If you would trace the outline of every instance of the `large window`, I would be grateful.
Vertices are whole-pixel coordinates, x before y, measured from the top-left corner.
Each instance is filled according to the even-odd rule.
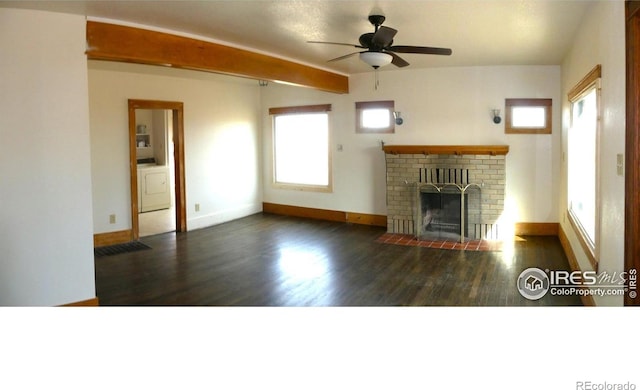
[[[571,103],[571,125],[568,132],[568,143],[567,147],[568,159],[568,213],[570,221],[575,229],[595,269],[597,265],[598,226],[598,169],[597,165],[598,159],[599,98],[600,92],[600,70],[599,65],[569,93],[569,99]]]
[[[273,117],[273,151],[274,183],[280,187],[304,190],[331,191],[331,179],[329,149],[329,117],[328,113],[331,109],[331,105],[316,105],[314,106],[307,106],[272,108],[268,111]]]

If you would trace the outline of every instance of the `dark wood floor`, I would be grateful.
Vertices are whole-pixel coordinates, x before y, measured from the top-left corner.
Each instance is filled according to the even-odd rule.
[[[535,306],[581,305],[579,297],[556,297],[549,294],[537,301],[530,301],[520,296],[516,288],[516,280],[521,271],[529,267],[569,270],[569,265],[556,237],[528,237],[514,243],[514,249],[500,252],[478,252],[443,250],[382,244],[374,241],[386,231],[381,228],[262,214],[208,228],[181,234],[171,233],[142,238],[153,249],[95,259],[97,293],[101,305],[190,305],[249,306]]]

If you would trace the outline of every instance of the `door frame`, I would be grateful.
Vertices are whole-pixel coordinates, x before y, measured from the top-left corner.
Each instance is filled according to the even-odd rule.
[[[152,100],[128,99],[130,173],[132,232],[133,240],[139,240],[138,195],[137,158],[136,151],[136,124],[135,109],[147,109],[172,110],[174,154],[175,204],[176,232],[187,232],[186,213],[185,166],[184,159],[184,104],[180,102]]]

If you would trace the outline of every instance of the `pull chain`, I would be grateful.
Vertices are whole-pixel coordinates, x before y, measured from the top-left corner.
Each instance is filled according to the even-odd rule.
[[[378,68],[374,69],[374,89],[377,90],[379,85],[379,83]]]

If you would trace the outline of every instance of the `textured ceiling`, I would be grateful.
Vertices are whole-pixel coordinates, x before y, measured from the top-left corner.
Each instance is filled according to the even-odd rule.
[[[327,60],[358,50],[351,47],[306,43],[310,40],[340,42],[357,44],[360,34],[374,31],[367,18],[370,13],[383,14],[387,18],[384,25],[398,30],[393,44],[445,47],[453,49],[453,56],[401,54],[411,65],[405,69],[450,66],[507,65],[533,65],[560,64],[587,9],[594,2],[583,0],[520,0],[376,1],[315,0],[277,1],[149,1],[0,1],[0,7],[28,8],[81,14],[93,18],[108,19],[188,33],[348,74],[371,70],[355,56],[341,61],[328,63]],[[385,71],[399,69],[391,64],[381,69]]]

